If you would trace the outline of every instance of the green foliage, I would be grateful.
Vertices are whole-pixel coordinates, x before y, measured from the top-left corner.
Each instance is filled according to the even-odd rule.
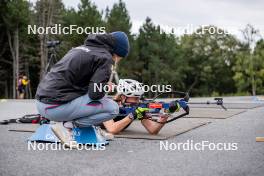
[[[81,0],[77,9],[71,8],[65,8],[61,0],[38,0],[34,6],[27,1],[21,0],[4,0],[0,5],[0,46],[0,97],[11,97],[12,83],[12,75],[7,73],[12,73],[12,58],[7,39],[7,31],[13,32],[15,28],[19,28],[20,54],[20,71],[30,75],[32,86],[32,94],[34,94],[39,81],[40,59],[40,43],[38,35],[27,35],[27,25],[34,24],[47,26],[55,24],[62,24],[62,26],[67,26],[74,25],[82,27],[96,27],[105,26],[107,32],[119,31],[123,31],[128,34],[131,48],[129,56],[121,60],[118,71],[120,77],[135,79],[146,84],[171,84],[174,90],[187,91],[190,87],[192,96],[249,95],[252,91],[252,85],[255,86],[257,94],[264,94],[264,43],[263,39],[257,42],[253,52],[250,52],[250,43],[243,43],[234,36],[227,34],[210,34],[208,30],[203,30],[205,33],[195,33],[190,35],[176,36],[172,34],[167,34],[161,30],[159,25],[155,25],[150,18],[146,18],[137,35],[131,33],[132,22],[130,18],[129,13],[124,2],[120,0],[111,7],[102,12],[99,11],[96,5],[89,0]],[[63,41],[58,48],[60,59],[70,48],[82,45],[87,35],[82,35],[74,33],[70,35],[47,35],[47,40],[56,39]],[[215,26],[207,26],[206,29],[213,28],[222,31]],[[52,18],[48,16],[50,10],[54,11]],[[256,31],[251,25],[251,31]],[[203,29],[198,29],[199,32]]]
[[[22,71],[25,70],[25,63],[28,63],[27,56],[29,48],[28,46],[29,42],[29,38],[26,37],[27,30],[27,26],[30,21],[30,5],[28,1],[20,0],[4,0],[0,5],[0,9],[1,13],[0,18],[0,47],[1,45],[0,52],[0,81],[1,87],[0,92],[0,96],[8,97],[12,97],[12,89],[15,85],[16,81],[15,77]],[[14,60],[15,54],[19,56],[20,60],[24,60],[23,64]],[[23,43],[23,45],[19,47],[19,43]],[[13,54],[11,54],[11,49],[12,47]],[[14,62],[16,67],[14,69]]]
[[[176,36],[165,34],[160,28],[160,26],[155,26],[152,22],[150,18],[147,18],[145,22],[141,28],[140,27],[139,35],[137,39],[138,51],[138,56],[135,61],[135,65],[138,68],[134,68],[139,74],[139,80],[146,84],[150,85],[154,84],[167,85],[172,85],[172,89],[183,90],[184,87],[182,71],[184,70],[184,62],[181,57],[180,53],[181,51],[179,46],[177,43],[178,39],[174,37]]]
[[[119,2],[114,4],[111,10],[107,7],[106,12],[105,18],[106,28],[107,32],[121,31],[125,32],[128,36],[130,43],[130,52],[128,57],[121,60],[121,61],[118,68],[119,76],[122,78],[126,78],[128,77],[132,79],[137,79],[139,75],[138,76],[137,66],[136,61],[135,63],[137,56],[137,47],[136,42],[134,38],[135,37],[131,35],[131,30],[132,24],[130,18],[130,17],[126,8],[125,3],[120,0]]]
[[[234,80],[232,79],[233,73],[232,68],[235,62],[235,58],[237,51],[239,47],[239,41],[234,37],[230,35],[224,34],[212,34],[205,32],[206,33],[187,35],[183,36],[181,40],[181,46],[183,50],[183,56],[185,59],[186,64],[185,71],[186,77],[185,81],[186,85],[190,85],[194,84],[194,87],[192,93],[200,95],[209,95],[213,92],[216,92],[220,94],[231,93],[236,91],[236,87],[234,85]],[[208,26],[207,28],[212,27],[217,28],[213,26]],[[202,29],[197,30],[201,31]]]
[[[119,2],[114,4],[113,7],[110,12],[106,13],[106,23],[107,21],[106,28],[107,32],[122,31],[128,34],[130,34],[130,29],[131,31],[132,24],[130,20],[130,17],[126,8],[125,3],[121,0],[119,0]],[[108,8],[107,12],[109,10]]]
[[[259,41],[258,41],[256,45],[255,50],[253,54],[250,53],[250,50],[248,46],[246,46],[237,54],[236,59],[236,63],[234,67],[233,68],[235,72],[234,77],[235,82],[239,92],[251,92],[251,71],[253,71],[253,75],[255,79],[256,88],[257,94],[263,94],[264,92],[264,43],[263,39]],[[249,66],[251,62],[251,58],[253,63],[253,68],[249,67]]]
[[[254,66],[255,73],[254,75],[256,79],[256,86],[257,94],[264,94],[264,41],[263,39],[259,41],[258,41],[256,46],[253,58],[254,62]]]
[[[10,29],[12,29],[18,26],[19,28],[28,24],[29,18],[29,4],[27,1],[21,0],[11,0],[7,2],[6,7],[6,12],[8,13],[1,13],[4,15],[2,15],[5,22],[6,27]]]
[[[97,27],[104,26],[104,23],[102,19],[102,15],[98,10],[95,4],[94,4],[89,0],[81,0],[80,4],[78,6],[78,11],[73,8],[63,10],[62,21],[63,26],[67,26],[74,25],[85,28],[86,27]],[[62,55],[66,53],[67,51],[73,47],[76,47],[83,44],[87,36],[84,32],[81,36],[81,34],[74,33],[70,35],[63,35],[61,36],[62,44],[61,50]],[[90,32],[89,29],[88,32]]]

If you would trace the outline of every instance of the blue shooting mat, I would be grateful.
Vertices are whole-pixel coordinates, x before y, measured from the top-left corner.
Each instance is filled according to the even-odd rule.
[[[57,138],[57,137],[53,132],[51,129],[51,125],[49,124],[44,124],[42,125],[38,128],[37,129],[33,135],[27,140],[33,142],[33,141],[42,142],[49,142],[56,143],[61,141]]]
[[[95,127],[91,126],[92,127],[78,128],[73,128],[73,136],[77,143],[83,144],[98,145],[105,145],[110,143],[102,136],[102,135],[98,133]]]
[[[80,128],[74,128],[73,131],[74,139],[78,142],[76,143],[85,144],[98,145],[96,144],[105,145],[109,143],[109,142],[99,134],[98,133],[95,127],[91,126],[92,127]],[[27,140],[33,142],[33,141],[42,142],[50,142],[54,143],[61,142],[53,132],[50,124],[44,124],[37,128],[37,129],[33,135]]]

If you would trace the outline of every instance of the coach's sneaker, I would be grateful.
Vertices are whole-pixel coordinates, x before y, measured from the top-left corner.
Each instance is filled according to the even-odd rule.
[[[73,139],[72,131],[68,129],[63,126],[63,123],[56,123],[56,124],[51,126],[51,128],[54,133],[60,140],[62,144],[69,148],[77,148],[78,143]]]
[[[114,135],[110,133],[107,132],[99,127],[96,127],[97,134],[101,135],[105,140],[113,140],[114,139]]]

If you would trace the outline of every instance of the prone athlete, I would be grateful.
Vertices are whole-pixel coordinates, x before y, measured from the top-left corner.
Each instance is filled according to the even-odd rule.
[[[126,108],[122,105],[132,105],[139,104],[140,100],[140,99],[144,93],[142,86],[142,84],[135,80],[129,79],[120,79],[117,91],[117,95],[112,99],[118,103],[119,107],[119,111],[121,115],[121,119],[119,115],[116,118],[103,122],[103,128],[105,128],[108,133],[103,133],[106,138],[112,138],[111,134],[117,134],[122,131],[128,126],[136,119],[141,121],[141,123],[145,128],[148,132],[150,134],[154,135],[158,134],[163,127],[170,115],[168,114],[159,114],[159,116],[157,122],[155,122],[151,120],[152,116],[149,112],[150,108],[145,108],[139,107],[134,110],[134,112],[132,112],[124,116],[125,113],[124,108]],[[175,106],[175,111],[177,111],[181,108],[179,104],[177,104],[172,105]],[[159,122],[161,123],[156,123]]]

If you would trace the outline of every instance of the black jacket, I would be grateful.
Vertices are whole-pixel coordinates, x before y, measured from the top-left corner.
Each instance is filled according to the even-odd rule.
[[[44,103],[51,104],[61,104],[66,103],[76,98],[88,93],[90,98],[94,100],[97,100],[103,97],[105,93],[94,89],[94,83],[105,85],[109,80],[111,73],[111,67],[113,63],[112,55],[114,40],[109,34],[102,34],[100,35],[89,35],[86,40],[84,45],[71,49],[60,61],[56,63],[40,82],[37,89],[36,95],[36,99]]]

